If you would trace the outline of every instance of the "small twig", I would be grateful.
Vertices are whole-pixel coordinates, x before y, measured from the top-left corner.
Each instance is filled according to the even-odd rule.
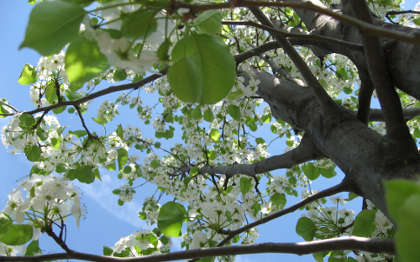
[[[91,133],[86,125],[85,121],[80,110],[80,108],[77,104],[76,106],[74,106],[76,110],[81,121],[83,127],[87,133],[88,134],[88,138],[94,138],[98,139],[96,138],[99,138]]]
[[[390,22],[395,24],[396,23],[392,20],[391,16],[393,15],[408,14],[420,14],[420,11],[410,10],[403,10],[399,11],[388,11],[385,15],[385,16]]]
[[[19,111],[19,110],[16,109],[16,108],[9,104],[5,102],[0,100],[0,104],[5,106],[11,109],[16,113],[20,112]]]
[[[251,21],[230,21],[226,20],[221,22],[222,24],[233,25],[240,25],[251,26],[265,30],[272,33],[274,32],[282,35],[285,37],[293,37],[303,39],[309,39],[336,44],[343,46],[347,48],[356,50],[363,51],[363,46],[360,44],[342,40],[331,37],[315,34],[311,34],[295,33],[289,32],[282,30],[276,29],[272,27]]]
[[[263,224],[287,214],[295,211],[300,208],[305,206],[307,204],[319,199],[339,193],[348,190],[349,186],[346,180],[344,180],[339,184],[334,186],[327,189],[321,191],[302,200],[294,205],[274,213],[261,219],[257,220],[238,229],[230,231],[227,237],[216,246],[222,246],[230,241],[233,237],[250,229],[259,225]]]
[[[52,224],[50,222],[50,224],[46,226],[45,231],[51,238],[53,238],[56,243],[64,250],[68,253],[70,254],[73,252],[67,245],[63,240],[63,239],[55,234],[52,228]],[[0,261],[2,261],[1,258]]]

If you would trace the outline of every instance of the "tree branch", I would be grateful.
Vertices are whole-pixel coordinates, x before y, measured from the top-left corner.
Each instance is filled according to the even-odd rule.
[[[384,253],[395,254],[395,244],[393,240],[389,239],[372,239],[361,237],[356,237],[352,237],[332,238],[331,239],[292,243],[264,243],[249,245],[221,247],[202,249],[195,249],[184,251],[180,251],[163,254],[140,257],[132,258],[124,258],[110,257],[90,254],[77,252],[61,253],[33,256],[0,256],[0,261],[21,261],[39,261],[56,260],[75,259],[88,261],[109,262],[117,262],[121,261],[130,262],[155,262],[197,258],[217,256],[223,256],[247,254],[270,253],[284,253],[301,255],[319,252],[337,250],[354,250],[365,251],[375,253]]]
[[[418,154],[417,147],[410,134],[407,126],[404,120],[401,103],[398,95],[394,87],[393,82],[388,71],[387,64],[385,58],[384,52],[378,38],[370,35],[365,31],[360,28],[360,31],[364,45],[365,55],[369,73],[374,87],[378,95],[379,101],[384,112],[387,134],[390,138],[399,144],[402,155],[411,158],[418,158]],[[358,18],[372,24],[370,12],[365,0],[350,0],[355,14]]]
[[[227,243],[235,236],[250,229],[259,225],[263,224],[287,214],[295,211],[300,208],[305,206],[307,204],[319,199],[339,193],[350,189],[350,186],[345,179],[339,184],[321,191],[306,198],[302,200],[294,205],[284,209],[276,212],[261,219],[255,221],[249,224],[238,229],[227,232],[229,236],[219,243],[218,246],[222,246]]]
[[[340,45],[344,47],[358,51],[363,51],[363,46],[360,44],[342,40],[331,37],[319,35],[320,34],[302,33],[294,33],[283,30],[276,29],[272,27],[251,21],[222,21],[222,24],[233,25],[242,25],[251,26],[265,30],[269,32],[283,35],[285,37],[289,38],[293,37],[295,39],[306,39],[315,40],[321,43],[330,43]]]
[[[278,169],[285,168],[290,168],[301,163],[311,160],[320,159],[322,155],[315,147],[311,141],[311,139],[305,135],[304,136],[299,146],[292,150],[280,155],[273,156],[258,162],[250,164],[236,164],[229,166],[206,166],[202,167],[199,171],[200,173],[232,175],[237,174],[242,174],[250,176],[267,172]]]
[[[317,99],[325,113],[329,113],[338,112],[338,107],[336,103],[335,103],[324,89],[316,78],[312,73],[310,69],[306,63],[290,43],[283,35],[276,32],[269,32],[282,46],[285,52],[293,62],[300,72],[308,86],[311,87]],[[250,7],[251,11],[258,20],[264,25],[269,27],[273,27],[272,23],[268,19],[261,10],[257,7]]]
[[[45,111],[48,111],[58,107],[70,105],[75,107],[81,104],[102,96],[112,93],[132,89],[136,89],[161,77],[166,74],[168,68],[166,68],[159,73],[155,73],[139,81],[133,83],[109,87],[105,89],[98,91],[79,99],[71,101],[66,101],[48,106],[39,108],[29,111],[24,113],[32,114]]]
[[[296,9],[300,9],[309,10],[317,13],[324,14],[346,23],[357,27],[372,35],[381,36],[402,41],[416,44],[420,44],[420,35],[413,33],[405,33],[392,30],[363,21],[348,15],[342,14],[333,10],[316,5],[315,5],[309,1],[300,2],[282,1],[266,1],[244,0],[239,1],[231,1],[220,3],[198,4],[191,4],[179,1],[174,1],[173,5],[173,9],[186,8],[190,10],[191,15],[208,10],[229,9],[239,7],[288,7]]]
[[[405,121],[411,120],[412,119],[417,116],[420,116],[420,108],[412,108],[403,110],[403,116]],[[378,109],[371,109],[369,116],[369,121],[384,121],[385,118],[382,110]]]
[[[371,100],[372,95],[373,93],[374,87],[369,76],[369,74],[364,66],[362,67],[364,68],[359,68],[359,76],[361,81],[360,92],[359,90],[358,101],[358,107],[357,118],[364,123],[368,123],[369,119]]]

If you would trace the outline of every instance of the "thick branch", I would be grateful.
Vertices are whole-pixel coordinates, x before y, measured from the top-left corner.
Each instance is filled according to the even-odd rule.
[[[348,15],[345,15],[330,9],[315,5],[309,1],[300,2],[282,1],[264,1],[242,0],[240,1],[232,1],[220,3],[198,4],[191,4],[179,1],[174,1],[173,6],[174,9],[185,8],[189,9],[191,14],[196,14],[196,13],[208,10],[227,9],[238,7],[288,7],[296,9],[300,9],[309,10],[317,13],[324,14],[351,25],[358,27],[371,34],[416,44],[420,44],[420,36],[416,34],[410,33],[400,32],[371,24]]]
[[[197,249],[173,252],[166,254],[155,255],[133,258],[125,258],[109,257],[76,252],[51,254],[34,256],[0,256],[0,261],[39,261],[56,260],[75,259],[89,261],[112,262],[122,261],[129,262],[155,262],[197,258],[217,256],[239,255],[244,254],[273,253],[285,253],[301,255],[319,252],[337,250],[354,250],[365,251],[375,253],[384,253],[395,254],[395,245],[393,240],[387,239],[372,239],[360,237],[345,237],[341,238],[333,238],[325,240],[319,240],[308,242],[286,243],[263,243],[251,245],[235,246],[222,247],[203,249]]]
[[[412,119],[417,116],[420,116],[420,108],[414,108],[410,109],[407,109],[403,110],[403,116],[405,121],[411,120]],[[384,117],[383,111],[378,109],[371,109],[369,116],[369,121],[384,121],[385,118]]]
[[[372,95],[373,93],[374,87],[367,71],[365,68],[360,68],[359,71],[359,76],[361,81],[360,92],[359,90],[358,101],[358,107],[357,118],[364,123],[367,123],[369,119],[371,100]]]
[[[311,160],[319,159],[322,155],[313,145],[310,138],[306,136],[304,136],[299,146],[294,149],[283,154],[267,158],[267,159],[251,164],[236,164],[229,166],[206,166],[200,169],[200,173],[233,175],[236,174],[242,174],[251,176],[267,172],[278,169],[285,168],[290,168],[298,164]]]
[[[387,133],[390,138],[401,144],[402,150],[407,155],[417,156],[417,146],[411,137],[407,126],[404,120],[400,99],[393,85],[393,82],[388,71],[384,53],[378,38],[370,35],[361,29],[361,33],[365,49],[365,54],[371,79],[378,95],[379,101],[383,110],[385,118]],[[355,14],[358,18],[372,24],[372,19],[367,5],[365,0],[351,0]]]
[[[233,231],[229,231],[228,237],[219,243],[218,246],[222,246],[227,243],[235,236],[250,229],[259,225],[264,224],[272,220],[280,217],[289,213],[293,212],[309,203],[325,197],[349,190],[349,185],[345,179],[339,184],[334,186],[327,189],[323,190],[304,199],[294,205],[274,213],[261,219],[255,221],[245,226]]]

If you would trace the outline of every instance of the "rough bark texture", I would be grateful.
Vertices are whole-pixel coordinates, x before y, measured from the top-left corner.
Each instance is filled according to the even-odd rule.
[[[337,164],[344,173],[352,186],[353,191],[371,200],[382,212],[387,213],[384,197],[384,191],[381,180],[401,177],[410,178],[416,172],[420,170],[419,161],[407,162],[389,146],[387,139],[369,128],[352,114],[343,108],[338,115],[327,116],[321,112],[319,104],[309,88],[300,86],[293,82],[285,80],[279,80],[266,73],[257,73],[257,77],[261,82],[259,86],[259,94],[270,106],[275,117],[287,122],[297,129],[304,130],[305,134],[311,137],[313,143],[318,150]]]

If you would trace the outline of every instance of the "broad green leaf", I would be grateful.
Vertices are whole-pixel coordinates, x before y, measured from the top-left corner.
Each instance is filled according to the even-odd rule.
[[[276,192],[270,197],[270,201],[279,209],[283,208],[285,206],[286,202],[286,198],[285,194],[280,193]]]
[[[335,176],[336,175],[335,168],[333,167],[329,167],[331,168],[319,168],[319,170],[322,176],[326,178],[331,178]]]
[[[119,69],[115,70],[115,71],[113,75],[113,80],[116,81],[116,82],[125,80],[127,78],[127,74],[125,70],[126,69]]]
[[[128,152],[127,150],[123,148],[119,148],[117,151],[118,155],[118,166],[119,170],[122,170],[123,166],[127,163],[128,159]]]
[[[178,41],[172,51],[171,56],[173,63],[168,72],[168,80],[172,89],[177,97],[186,102],[196,102],[204,104],[213,104],[225,97],[233,86],[236,74],[234,59],[226,45],[216,36],[204,34],[199,34],[193,33]]]
[[[103,248],[103,255],[105,256],[109,256],[113,253],[113,249],[109,247],[105,246]]]
[[[33,127],[36,122],[34,117],[30,114],[25,114],[25,113],[19,116],[19,127],[21,127],[23,129],[28,129]]]
[[[240,190],[243,196],[247,194],[250,191],[251,187],[251,179],[246,177],[241,177],[240,180]]]
[[[181,235],[181,229],[182,225],[186,220],[188,215],[183,205],[175,202],[168,202],[162,206],[159,212],[158,219],[158,227],[161,232],[166,236],[171,237],[177,237]]]
[[[216,34],[220,32],[221,26],[222,14],[217,10],[210,10],[208,11],[202,12],[194,21],[194,26],[197,27],[198,31],[204,33],[212,34]]]
[[[71,134],[79,138],[87,135],[88,134],[86,130],[77,130],[73,131],[69,131],[69,134]]]
[[[298,221],[296,227],[296,231],[304,240],[309,241],[313,240],[316,231],[316,227],[313,221],[310,219],[306,217],[301,217]]]
[[[119,124],[116,130],[116,134],[122,139],[124,139],[124,134],[123,129],[121,124]]]
[[[399,209],[399,220],[397,224],[396,240],[396,244],[397,252],[401,259],[401,261],[408,262],[416,262],[420,261],[420,251],[419,247],[420,239],[420,230],[419,226],[420,216],[420,194],[416,194],[409,197]]]
[[[232,104],[227,107],[227,112],[234,120],[239,121],[240,121],[241,117],[241,115],[240,108],[238,106],[234,105],[233,106]]]
[[[209,109],[207,109],[204,113],[203,117],[205,121],[210,122],[212,122],[214,120],[214,116],[212,111]]]
[[[12,222],[10,217],[5,213],[1,212],[0,215],[0,235],[1,235],[7,232],[10,225],[12,225]]]
[[[162,61],[168,61],[169,59],[169,49],[172,44],[170,40],[167,37],[160,45],[158,49],[157,50],[157,57]]]
[[[160,160],[156,159],[155,159],[151,161],[150,166],[151,168],[155,169],[159,167],[160,167]]]
[[[65,69],[68,76],[69,82],[74,86],[80,87],[87,81],[93,78],[103,71],[109,67],[107,59],[100,51],[97,42],[93,40],[89,40],[83,37],[79,37],[70,44],[66,52],[65,59]]]
[[[316,167],[311,163],[307,163],[302,166],[302,170],[307,178],[311,180],[314,180],[318,178],[320,174],[320,172],[318,168]]]
[[[33,228],[31,225],[21,224],[13,224],[8,227],[7,233],[6,231],[4,234],[0,234],[0,242],[2,242],[7,245],[20,245],[24,244],[30,240],[32,239],[33,233]]]
[[[198,106],[191,111],[191,116],[194,120],[198,120],[202,118],[202,114],[201,111],[200,106]]]
[[[86,13],[80,5],[72,3],[57,0],[55,1],[44,1],[38,4],[32,9],[26,31],[24,41],[20,44],[19,49],[26,47],[34,49],[42,55],[47,56],[58,52],[68,43],[77,37],[82,20]]]
[[[39,247],[39,242],[38,240],[34,240],[28,245],[26,249],[25,256],[32,256],[43,253]]]
[[[25,155],[29,161],[35,162],[40,160],[41,158],[41,150],[39,146],[35,145],[27,145],[24,147],[24,151]]]
[[[217,142],[219,139],[221,135],[220,134],[219,130],[217,129],[211,129],[210,134],[209,134],[212,141]]]
[[[66,177],[70,179],[71,180],[78,179],[80,182],[89,184],[93,182],[95,178],[95,173],[94,168],[95,167],[82,165],[68,171],[66,175]]]
[[[25,64],[20,75],[18,79],[18,82],[22,85],[28,85],[32,84],[37,81],[37,74],[34,67],[33,66],[29,64]]]
[[[155,18],[156,11],[152,10],[141,10],[143,9],[124,15],[122,21],[121,31],[123,36],[129,37],[135,39],[140,38],[144,39],[152,33],[156,31],[157,27],[157,22]]]
[[[414,195],[420,195],[420,186],[412,181],[401,179],[396,179],[394,180],[386,181],[384,182],[386,190],[386,199],[389,211],[391,215],[395,220],[398,225],[400,218],[400,213],[401,215],[400,209],[404,204],[408,198]]]
[[[355,220],[352,234],[357,236],[368,237],[372,234],[376,227],[375,219],[376,215],[376,210],[362,210],[357,216]]]
[[[57,102],[58,101],[56,85],[54,80],[47,82],[47,86],[45,92],[45,96],[47,100],[50,104],[53,104]]]
[[[99,124],[103,126],[107,123],[107,120],[105,118],[98,116],[96,118],[92,118],[92,120]]]

